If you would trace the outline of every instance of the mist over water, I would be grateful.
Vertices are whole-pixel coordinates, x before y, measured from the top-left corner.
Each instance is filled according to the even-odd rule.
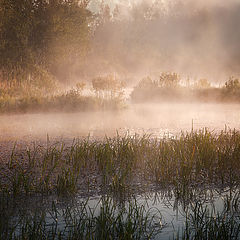
[[[223,130],[227,127],[232,129],[235,128],[239,129],[240,125],[240,106],[237,104],[198,104],[194,103],[182,104],[184,103],[158,104],[154,103],[152,104],[131,104],[128,109],[117,112],[93,112],[71,113],[26,114],[20,115],[5,115],[0,117],[0,138],[3,140],[36,140],[41,139],[46,140],[47,135],[51,138],[56,140],[67,139],[72,139],[75,137],[90,137],[93,139],[98,139],[106,136],[116,136],[117,133],[121,135],[149,134],[153,137],[161,138],[165,136],[176,136],[182,131],[188,131],[202,129],[206,127],[216,132]]]
[[[86,6],[77,16],[61,17],[62,13],[69,10],[66,6],[74,3],[73,14],[80,5],[74,1],[43,1],[46,6],[52,2],[64,7],[51,16],[54,7],[49,10],[50,23],[61,20],[56,26],[46,25],[46,33],[53,31],[51,46],[60,45],[54,51],[58,54],[44,66],[41,72],[43,76],[51,68],[53,75],[45,83],[41,77],[37,84],[29,87],[32,69],[28,70],[22,86],[16,82],[17,72],[9,84],[3,85],[0,71],[0,222],[0,229],[6,228],[7,233],[24,234],[25,228],[31,233],[37,229],[36,236],[50,227],[54,233],[40,236],[57,236],[65,238],[72,230],[79,234],[97,234],[105,226],[111,230],[111,223],[116,224],[117,234],[131,230],[131,219],[122,214],[125,223],[121,226],[119,219],[113,211],[112,221],[107,213],[99,210],[112,211],[103,204],[104,199],[115,205],[118,213],[124,205],[129,205],[133,199],[140,208],[139,212],[127,210],[138,228],[135,218],[141,218],[142,204],[146,204],[147,209],[155,208],[159,217],[153,227],[160,227],[159,239],[170,239],[182,234],[185,228],[191,221],[191,212],[197,218],[189,228],[190,233],[202,231],[199,226],[210,219],[213,223],[213,234],[219,225],[220,231],[239,229],[240,203],[239,178],[240,160],[240,120],[240,0],[92,0],[88,6],[85,0]],[[39,211],[42,200],[46,205],[46,222],[35,228],[35,215],[31,214],[31,209]],[[68,31],[74,33],[80,25],[74,22],[83,15],[83,29],[74,37]],[[59,36],[66,30],[65,42],[54,37],[54,31],[59,28]],[[39,34],[38,40],[43,38],[43,48],[38,48],[40,55],[46,46],[45,40],[52,37]],[[212,132],[200,132],[179,138],[179,134],[206,129]],[[38,1],[22,1],[38,7]],[[63,48],[71,38],[77,41],[69,44],[68,48]],[[223,213],[220,220],[215,221],[217,212]],[[46,17],[35,18],[45,25]],[[66,20],[72,20],[72,28],[65,24]],[[77,206],[84,207],[83,212],[75,211]],[[85,215],[85,206],[90,215],[90,221]],[[105,137],[129,137],[106,140]],[[2,195],[6,197],[6,206],[2,204]],[[232,225],[227,225],[229,217],[233,217]],[[150,139],[132,137],[149,135]],[[88,39],[83,38],[81,44],[78,38],[86,35]],[[7,25],[6,30],[10,32],[12,24]],[[210,216],[206,206],[215,214]],[[63,60],[70,48],[72,52]],[[25,197],[32,202],[23,203]],[[33,229],[29,225],[33,216]],[[36,33],[29,30],[29,37]],[[103,235],[99,235],[98,239],[104,239]],[[87,138],[91,141],[78,141]],[[35,52],[35,43],[31,53]],[[101,217],[95,219],[95,213]],[[25,46],[29,51],[28,41]],[[0,19],[2,10],[0,4]],[[63,234],[58,229],[64,229]],[[208,231],[203,227],[202,232]],[[228,228],[224,229],[224,222]],[[46,51],[47,56],[52,54]]]

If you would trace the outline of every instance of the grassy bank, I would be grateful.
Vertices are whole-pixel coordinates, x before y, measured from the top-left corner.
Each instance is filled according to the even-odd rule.
[[[198,89],[194,89],[183,87],[179,87],[177,88],[135,88],[131,95],[133,101],[136,102],[199,102],[222,103],[235,103],[233,102],[240,103],[240,91],[232,92],[229,91],[224,88],[214,88]]]
[[[93,96],[83,96],[73,91],[71,91],[66,93],[54,95],[46,96],[33,96],[11,97],[6,97],[0,98],[0,113],[25,113],[48,112],[69,112],[88,111],[111,110],[118,110],[124,107],[124,104],[122,100],[117,98],[112,99],[108,99],[100,98]]]
[[[92,89],[90,87],[88,95],[84,95],[83,92],[86,83],[82,82],[78,83],[68,91],[64,90],[64,86],[60,87],[56,81],[43,85],[45,84],[39,86],[35,84],[25,82],[21,83],[8,83],[0,85],[0,113],[25,113],[48,112],[69,112],[88,111],[111,110],[118,110],[124,108],[125,104],[121,94],[121,89],[114,89],[105,87],[100,89],[96,87]]]

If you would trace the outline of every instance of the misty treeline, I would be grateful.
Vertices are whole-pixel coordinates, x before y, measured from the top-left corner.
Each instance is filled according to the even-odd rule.
[[[96,29],[95,35],[92,46],[94,50],[90,56],[91,62],[95,64],[93,69],[90,63],[85,72],[103,73],[107,71],[115,71],[129,80],[135,79],[139,81],[142,76],[159,76],[161,72],[177,72],[193,79],[198,78],[208,78],[209,80],[222,83],[226,81],[230,75],[235,75],[239,74],[240,67],[240,52],[239,48],[240,36],[240,31],[238,25],[240,21],[240,2],[232,0],[226,2],[210,0],[212,1],[175,0],[163,1],[157,0],[149,1],[140,0],[138,1],[120,1],[118,7],[112,10],[109,17],[110,21],[107,21]],[[126,6],[123,2],[129,3],[133,2],[130,6]]]
[[[139,79],[144,75],[159,75],[160,72],[173,71],[193,77],[199,76],[213,79],[217,82],[220,78],[239,73],[240,53],[239,45],[240,39],[240,33],[238,25],[240,21],[240,2],[233,0],[229,1],[225,4],[218,1],[196,1],[190,1],[174,0],[170,1],[150,0],[129,1],[123,0],[109,2],[96,0],[0,0],[0,75],[1,81],[15,81],[19,82],[26,81],[33,81],[43,86],[56,79],[62,82],[68,82],[72,80],[87,79],[92,79],[105,74],[116,73],[130,83],[135,78]]]
[[[167,101],[168,102],[191,102],[195,101],[200,102],[240,102],[240,79],[232,76],[221,86],[217,87],[211,84],[209,80],[205,78],[202,78],[197,81],[192,81],[188,78],[184,79],[178,74],[174,72],[162,72],[158,78],[144,77],[134,88],[131,94],[131,99],[135,102],[144,102],[148,101],[161,102]]]
[[[79,1],[71,0],[67,1],[63,0],[0,0],[0,60],[1,80],[10,80],[21,81],[26,80],[30,81],[35,80],[45,81],[55,77],[59,79],[66,77],[70,71],[64,71],[66,66],[72,67],[76,61],[85,55],[89,47],[89,40],[90,32],[89,25],[91,21],[91,13],[87,8],[87,0]]]

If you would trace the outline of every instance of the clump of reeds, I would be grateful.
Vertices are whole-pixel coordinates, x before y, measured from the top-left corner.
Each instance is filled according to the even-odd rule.
[[[205,129],[197,132],[183,133],[177,138],[173,139],[154,139],[149,136],[117,136],[113,138],[106,138],[100,141],[90,141],[89,139],[77,140],[70,146],[59,144],[48,145],[47,147],[35,146],[31,149],[28,149],[19,157],[15,148],[7,165],[3,166],[1,173],[1,191],[11,193],[15,195],[37,193],[44,193],[73,194],[80,190],[84,189],[86,185],[93,186],[95,182],[102,190],[117,192],[131,191],[140,183],[149,184],[153,184],[158,187],[167,187],[173,189],[177,197],[191,195],[191,189],[198,187],[211,186],[231,187],[238,186],[240,179],[240,133],[234,130],[224,131],[218,133],[214,133]]]
[[[240,174],[240,132],[233,130],[227,130],[216,133],[204,129],[196,132],[183,133],[175,138],[154,139],[150,136],[119,136],[93,141],[88,138],[75,140],[71,145],[60,143],[51,144],[48,140],[46,146],[34,145],[23,151],[14,147],[9,160],[1,169],[0,218],[0,226],[2,237],[19,237],[10,234],[22,233],[22,239],[32,236],[41,236],[41,238],[73,238],[80,234],[86,239],[92,239],[91,236],[97,236],[101,239],[107,237],[106,232],[111,236],[120,236],[124,239],[138,239],[151,228],[146,219],[147,212],[136,203],[131,203],[121,210],[110,198],[101,201],[100,207],[93,216],[87,205],[80,206],[80,213],[74,209],[65,209],[60,216],[67,223],[67,228],[63,231],[57,227],[59,223],[59,216],[48,225],[45,214],[40,212],[23,219],[9,217],[8,209],[10,199],[17,199],[24,196],[45,195],[73,196],[77,193],[93,194],[95,188],[96,194],[121,197],[151,188],[160,189],[166,189],[171,192],[177,204],[182,203],[184,211],[191,209],[186,215],[186,228],[181,239],[219,239],[221,235],[228,239],[239,237],[239,216],[234,213],[239,213],[239,195],[233,195],[234,190],[239,188]],[[224,203],[225,209],[223,213],[214,213],[208,210],[203,204],[198,201],[202,192],[207,189],[225,189],[229,188],[229,194]],[[50,216],[58,216],[58,211],[55,207]],[[16,228],[4,228],[10,226],[21,226],[21,231]]]

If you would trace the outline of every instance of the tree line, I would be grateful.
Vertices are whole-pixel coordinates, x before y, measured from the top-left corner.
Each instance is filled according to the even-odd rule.
[[[29,81],[41,80],[47,77],[60,79],[69,77],[77,59],[82,59],[88,51],[89,47],[89,41],[91,34],[91,22],[93,18],[93,14],[89,11],[87,7],[89,0],[0,0],[0,81],[9,81],[14,80],[19,82],[28,80]]]

